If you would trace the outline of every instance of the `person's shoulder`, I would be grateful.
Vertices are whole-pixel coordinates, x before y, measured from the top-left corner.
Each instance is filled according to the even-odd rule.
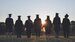
[[[41,20],[41,18],[38,19]]]
[[[21,22],[23,21],[21,20],[20,20]]]
[[[8,18],[6,18],[6,21],[11,20]]]
[[[29,21],[34,22],[32,20]]]
[[[56,17],[53,18],[56,19]]]
[[[27,22],[29,20],[24,21]]]
[[[67,19],[68,21],[70,20],[68,19]]]
[[[34,19],[35,22],[37,19]]]
[[[26,21],[28,21],[27,19]]]
[[[18,21],[17,19],[16,22]]]
[[[16,20],[16,22],[22,22],[22,20]]]
[[[10,18],[5,18],[8,19]]]
[[[66,17],[62,18],[65,19],[65,18]]]
[[[47,20],[48,19],[44,20],[47,21]]]
[[[59,19],[61,18],[59,17],[58,17]]]
[[[65,20],[65,18],[62,19]]]

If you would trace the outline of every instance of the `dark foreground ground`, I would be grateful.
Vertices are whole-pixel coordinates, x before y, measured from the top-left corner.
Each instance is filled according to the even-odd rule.
[[[45,35],[43,35],[39,38],[38,36],[36,39],[36,36],[33,36],[29,39],[25,36],[22,35],[22,38],[18,38],[18,40],[14,34],[12,37],[8,37],[4,35],[0,35],[0,42],[75,42],[75,36],[71,36],[68,38],[64,38],[63,36],[59,36],[59,38],[55,38],[55,36],[49,36],[47,39]]]

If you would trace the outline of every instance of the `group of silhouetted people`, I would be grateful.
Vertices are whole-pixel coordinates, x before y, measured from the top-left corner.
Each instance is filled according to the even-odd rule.
[[[45,32],[46,36],[51,34],[51,28],[54,27],[54,30],[56,34],[56,38],[58,38],[60,30],[61,23],[62,25],[64,34],[64,37],[67,38],[69,37],[70,29],[70,20],[68,19],[69,15],[67,14],[65,15],[65,19],[64,17],[62,24],[61,21],[59,15],[59,13],[56,13],[56,15],[53,20],[53,25],[52,23],[49,16],[48,15],[45,21],[46,22],[44,26],[42,27],[42,23],[41,18],[40,19],[38,13],[36,16],[36,20],[35,18],[34,23],[31,19],[30,16],[26,16],[29,18],[25,21],[25,25],[23,25],[23,23],[21,19],[21,16],[18,16],[18,18],[15,23],[15,24],[14,26],[13,19],[11,17],[12,13],[11,15],[10,13],[8,19],[7,17],[5,22],[6,26],[6,29],[7,35],[10,35],[10,37],[13,31],[13,26],[16,32],[17,38],[21,38],[21,35],[25,28],[26,30],[27,38],[30,38],[32,33],[32,29],[34,28],[34,31],[37,37],[40,37],[41,32],[41,28],[46,27],[45,28]]]

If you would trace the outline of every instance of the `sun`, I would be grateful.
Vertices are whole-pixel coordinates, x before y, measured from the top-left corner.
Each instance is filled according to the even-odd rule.
[[[46,23],[43,19],[42,22],[42,31],[45,32],[45,27],[43,27]]]
[[[42,21],[42,25],[46,24],[46,23],[43,19]]]

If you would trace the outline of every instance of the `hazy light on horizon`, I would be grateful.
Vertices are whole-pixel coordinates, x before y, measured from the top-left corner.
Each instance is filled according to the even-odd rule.
[[[64,16],[66,13],[70,15],[69,19],[72,21],[73,20],[75,20],[75,11],[74,13],[75,9],[75,5],[74,7],[75,1],[75,0],[0,0],[0,22],[4,22],[6,18],[7,18],[9,13],[13,14],[12,15],[13,20],[14,18],[14,23],[17,19],[17,16],[20,15],[22,16],[22,20],[24,24],[27,19],[27,16],[30,15],[32,20],[34,21],[34,20],[36,16],[36,14],[39,14],[41,19],[43,20],[41,21],[45,21],[47,15],[49,15],[52,22],[54,17],[55,17],[55,13],[58,12],[61,19],[62,22],[62,20],[64,17]]]

